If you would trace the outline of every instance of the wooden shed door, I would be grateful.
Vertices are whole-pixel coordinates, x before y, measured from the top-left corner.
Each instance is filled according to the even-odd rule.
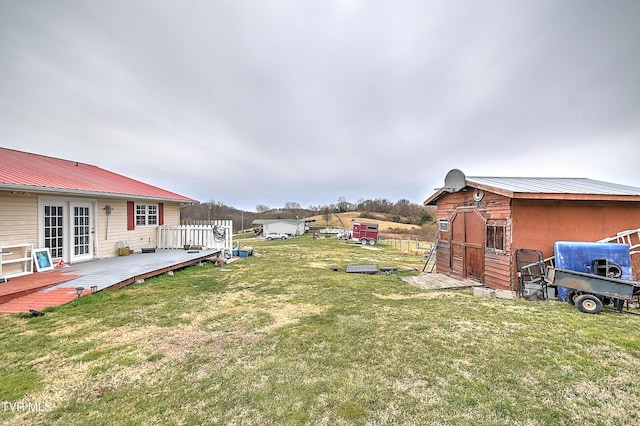
[[[450,270],[452,274],[465,278],[481,281],[483,276],[484,254],[484,230],[485,220],[477,210],[461,209],[456,212],[451,220],[451,241],[450,245],[451,249],[451,261]]]

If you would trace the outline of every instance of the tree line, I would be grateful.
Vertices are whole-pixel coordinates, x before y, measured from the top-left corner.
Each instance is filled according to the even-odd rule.
[[[256,219],[299,219],[320,214],[327,215],[334,213],[359,212],[362,218],[378,219],[402,223],[421,225],[433,222],[435,215],[435,208],[423,206],[404,199],[393,202],[385,198],[367,199],[360,198],[356,203],[350,202],[344,197],[339,197],[336,203],[321,205],[311,205],[304,209],[298,202],[286,202],[282,208],[273,208],[259,203],[254,212],[237,209],[220,201],[213,200],[185,207],[181,211],[181,221],[233,220],[235,233],[252,227],[252,222]]]
[[[337,203],[333,204],[315,207],[316,211],[324,215],[329,214],[334,212],[339,213],[355,211],[360,212],[360,217],[367,218],[377,218],[399,223],[422,225],[426,223],[433,222],[435,215],[435,209],[431,207],[426,207],[412,202],[406,199],[401,199],[395,202],[389,200],[384,198],[368,199],[360,199],[355,203],[347,201],[345,197],[340,197]]]

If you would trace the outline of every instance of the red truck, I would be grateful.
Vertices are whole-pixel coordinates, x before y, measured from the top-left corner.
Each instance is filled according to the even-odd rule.
[[[373,245],[377,243],[378,239],[378,235],[379,231],[377,223],[359,222],[353,222],[351,237],[352,240],[357,241],[364,245],[367,244]]]

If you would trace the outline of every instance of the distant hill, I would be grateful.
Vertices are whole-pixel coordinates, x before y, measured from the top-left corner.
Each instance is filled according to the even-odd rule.
[[[305,218],[305,220],[315,220],[317,227],[321,228],[326,227],[351,229],[353,221],[373,222],[378,224],[381,233],[389,235],[400,236],[407,236],[412,235],[429,241],[433,241],[435,237],[435,225],[432,223],[422,225],[408,224],[400,223],[388,220],[387,215],[381,214],[364,214],[365,218],[361,212],[345,212],[341,213],[331,213],[327,218],[327,215],[316,215]]]
[[[201,221],[216,220],[233,220],[233,232],[238,233],[245,229],[251,229],[253,220],[259,215],[253,212],[248,212],[241,210],[219,203],[214,202],[212,203],[202,203],[185,207],[180,212],[182,223],[196,223]]]

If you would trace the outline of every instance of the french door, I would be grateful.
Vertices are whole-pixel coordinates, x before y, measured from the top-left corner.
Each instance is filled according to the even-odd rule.
[[[65,207],[64,203],[48,203],[43,206],[43,223],[44,247],[49,248],[52,258],[63,258],[65,254],[64,250],[66,246],[65,241],[65,229],[66,227],[64,223],[65,215]]]
[[[93,259],[94,250],[93,247],[94,243],[93,239],[94,235],[93,214],[92,204],[85,202],[70,202],[70,218],[71,224],[70,228],[71,232],[70,257],[71,261],[79,261]]]
[[[69,262],[73,262],[94,259],[94,237],[95,239],[94,224],[94,203],[82,201],[69,200],[43,199],[41,203],[41,210],[40,222],[41,236],[40,241],[41,245],[49,249],[53,259],[62,258]]]

